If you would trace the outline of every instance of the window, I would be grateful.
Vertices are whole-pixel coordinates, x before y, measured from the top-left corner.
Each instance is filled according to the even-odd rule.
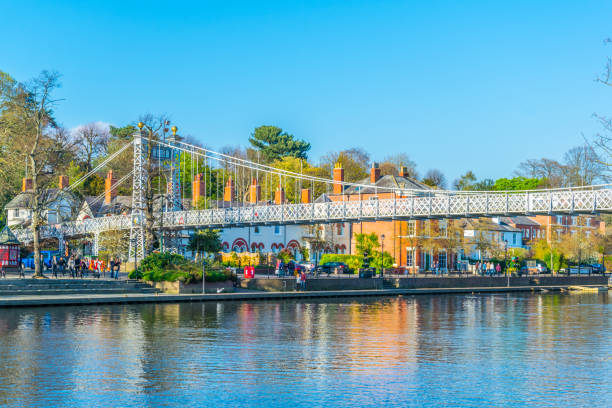
[[[415,266],[414,265],[414,260],[415,250],[412,248],[406,248],[406,266],[409,267]]]
[[[339,236],[343,236],[344,234],[344,223],[338,223],[340,224],[336,224],[337,230],[337,235]]]
[[[274,228],[274,234],[277,235],[281,235],[281,226],[277,225],[275,225]]]
[[[14,209],[13,214],[13,215],[15,218],[19,217],[19,210],[18,208]]]
[[[440,235],[442,237],[446,237],[447,235],[447,221],[445,220],[441,220],[438,222]]]
[[[563,217],[561,216],[556,216],[557,220],[557,224],[562,225]]]
[[[378,197],[376,196],[372,197],[369,197],[369,200],[372,201],[377,201],[378,199]]]
[[[513,232],[512,237],[513,244],[516,244],[516,241],[517,235],[518,234],[514,233]]]
[[[255,226],[254,229],[254,234],[260,234],[261,232],[260,233],[260,228],[259,226]]]
[[[409,220],[407,226],[407,235],[412,237],[416,235],[416,221],[414,220]]]
[[[447,267],[447,256],[446,252],[442,251],[438,253],[438,264],[439,268],[444,269]]]
[[[528,240],[530,237],[530,229],[526,229],[525,231],[525,235]]]

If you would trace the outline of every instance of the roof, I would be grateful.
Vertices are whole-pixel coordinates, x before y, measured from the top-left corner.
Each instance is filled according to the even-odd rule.
[[[391,189],[424,190],[432,190],[431,187],[411,178],[391,175],[384,175],[379,178],[376,183],[372,183],[369,177],[363,179],[356,182],[358,185],[346,187],[343,194],[374,194],[381,191],[378,189]],[[372,186],[370,187],[363,187],[363,185]]]
[[[20,243],[19,241],[10,229],[6,226],[0,232],[0,245],[19,245]]]
[[[517,228],[513,227],[502,222],[500,223],[496,223],[489,219],[463,219],[461,224],[464,229],[471,230],[482,229],[488,231],[513,232],[521,232],[521,230]]]
[[[21,192],[14,197],[6,204],[4,208],[6,209],[27,208],[31,208],[31,205],[34,193],[31,191],[27,191],[25,192]],[[69,191],[63,190],[57,188],[48,189],[48,197],[46,200],[50,202],[56,200],[62,196],[80,202],[80,200],[77,195]]]
[[[526,216],[514,216],[510,217],[500,217],[500,221],[506,224],[522,225],[531,226],[540,226],[540,224],[536,221]]]

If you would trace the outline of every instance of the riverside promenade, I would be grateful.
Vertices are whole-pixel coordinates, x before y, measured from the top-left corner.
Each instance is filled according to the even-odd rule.
[[[372,289],[348,289],[308,290],[302,291],[286,290],[254,289],[238,288],[236,292],[228,293],[198,294],[167,294],[149,290],[140,283],[104,280],[44,280],[20,280],[22,287],[42,284],[55,282],[64,288],[55,293],[49,289],[35,291],[17,290],[13,294],[1,288],[16,284],[15,280],[0,281],[0,308],[15,307],[144,303],[162,303],[224,301],[247,301],[281,299],[345,297],[350,298],[369,296],[401,296],[474,293],[527,292],[558,291],[579,285],[586,287],[608,287],[608,276],[597,276],[559,276],[511,278],[497,277],[441,278],[399,278],[382,280],[378,279],[360,279],[348,278],[354,281],[369,281],[380,286]],[[244,286],[256,286],[251,279]],[[322,286],[321,282],[310,281],[315,286]],[[340,281],[334,278],[335,285]],[[265,279],[268,283],[273,280]],[[41,294],[33,294],[37,291]]]

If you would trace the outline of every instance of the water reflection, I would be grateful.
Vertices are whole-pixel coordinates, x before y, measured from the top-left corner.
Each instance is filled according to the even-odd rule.
[[[587,293],[574,295],[527,295],[513,294],[445,296],[281,302],[106,306],[77,308],[9,309],[0,310],[0,406],[145,406],[210,405],[305,406],[322,405],[345,406],[428,406],[521,405],[570,406],[599,405],[611,395],[608,384],[612,378],[611,319],[608,295]]]

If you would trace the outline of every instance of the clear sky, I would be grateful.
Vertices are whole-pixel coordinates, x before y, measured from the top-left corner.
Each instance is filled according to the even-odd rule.
[[[509,176],[523,159],[546,156],[560,159],[564,152],[599,130],[592,113],[612,114],[609,103],[612,90],[594,82],[612,51],[602,40],[612,35],[612,1],[382,1],[226,1],[20,1],[4,2],[0,10],[0,68],[19,80],[26,80],[44,69],[54,69],[63,74],[63,86],[58,95],[65,98],[57,110],[58,119],[68,128],[96,120],[121,125],[136,120],[141,113],[168,113],[179,129],[215,149],[228,144],[248,145],[247,138],[256,125],[274,124],[312,143],[311,157],[316,159],[326,152],[354,146],[368,150],[376,160],[390,153],[407,152],[416,163],[421,174],[431,167],[441,169],[450,181],[469,169],[480,178]]]

